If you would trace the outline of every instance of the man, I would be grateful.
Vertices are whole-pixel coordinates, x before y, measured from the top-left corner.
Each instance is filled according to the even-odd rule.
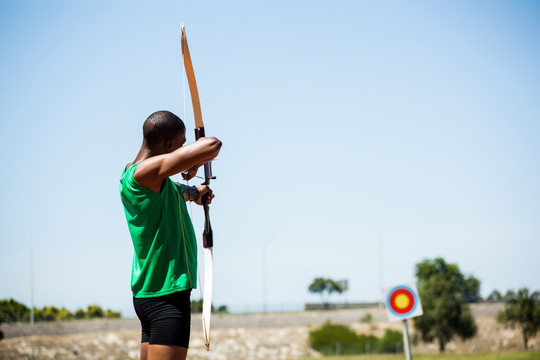
[[[217,138],[205,137],[185,146],[185,126],[179,117],[168,111],[159,111],[150,115],[143,125],[143,143],[134,161],[126,166],[120,180],[120,193],[134,248],[131,281],[135,311],[141,322],[142,331],[140,360],[167,359],[186,359],[189,344],[191,313],[190,308],[190,294],[197,282],[197,244],[192,224],[188,214],[185,201],[193,201],[201,206],[201,198],[207,193],[209,204],[214,196],[208,186],[189,187],[174,182],[168,177],[182,172],[183,179],[188,180],[196,175],[198,168],[218,155],[222,144]]]

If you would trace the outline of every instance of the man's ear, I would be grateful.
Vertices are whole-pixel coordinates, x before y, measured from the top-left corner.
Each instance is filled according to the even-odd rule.
[[[171,151],[171,150],[173,146],[173,140],[169,140],[171,139],[165,141],[165,152],[167,152]]]

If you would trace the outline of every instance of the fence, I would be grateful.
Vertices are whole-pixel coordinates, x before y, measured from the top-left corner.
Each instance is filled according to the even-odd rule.
[[[324,350],[318,351],[321,353],[328,356],[357,355],[382,354],[382,353],[391,354],[399,354],[403,352],[402,346],[402,342],[384,342],[380,341],[376,343],[367,342],[363,343],[349,344],[343,344],[339,342],[329,346]]]

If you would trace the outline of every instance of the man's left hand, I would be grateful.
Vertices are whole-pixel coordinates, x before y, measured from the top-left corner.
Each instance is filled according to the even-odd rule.
[[[210,204],[215,196],[213,193],[213,192],[209,187],[208,185],[199,185],[197,187],[199,191],[200,195],[194,202],[199,205],[202,205],[202,202],[203,196],[208,195],[208,202],[206,203]]]

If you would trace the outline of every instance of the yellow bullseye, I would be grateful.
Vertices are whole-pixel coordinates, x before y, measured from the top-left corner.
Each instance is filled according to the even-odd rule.
[[[404,309],[408,307],[410,303],[410,301],[409,297],[403,294],[400,294],[396,296],[395,301],[395,306],[400,309]]]

